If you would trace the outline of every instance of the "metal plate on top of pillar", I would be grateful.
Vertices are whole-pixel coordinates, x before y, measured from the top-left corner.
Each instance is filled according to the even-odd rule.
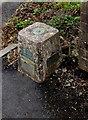
[[[38,28],[34,28],[32,32],[36,35],[43,34],[45,31],[45,29],[41,27],[36,27]]]

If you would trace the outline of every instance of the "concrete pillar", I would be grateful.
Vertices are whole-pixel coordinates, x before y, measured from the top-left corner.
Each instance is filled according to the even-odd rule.
[[[88,72],[88,2],[83,2],[81,5],[80,11],[81,9],[81,15],[80,13],[81,16],[80,21],[80,25],[81,31],[80,32],[79,47],[79,67],[84,70]]]
[[[28,27],[21,30],[18,35],[19,47],[20,56],[19,65],[19,71],[20,71],[24,73],[30,77],[37,82],[42,82],[50,75],[51,75],[60,64],[61,62],[61,48],[60,44],[59,33],[58,29],[56,29],[50,26],[43,23],[37,22],[33,24],[28,26]]]

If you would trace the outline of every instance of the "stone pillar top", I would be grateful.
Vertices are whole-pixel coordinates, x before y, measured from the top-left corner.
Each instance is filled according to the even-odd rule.
[[[27,40],[37,43],[42,42],[48,39],[57,33],[58,33],[58,29],[57,29],[45,24],[46,23],[37,22],[33,24],[28,26],[28,27],[25,28],[20,31],[19,34],[20,35],[27,38]]]

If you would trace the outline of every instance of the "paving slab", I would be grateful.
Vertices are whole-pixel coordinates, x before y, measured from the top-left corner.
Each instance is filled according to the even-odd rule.
[[[5,48],[0,51],[0,57],[1,57],[5,55],[18,46],[18,44],[11,44],[9,45]]]
[[[5,2],[2,2],[2,24],[4,24],[8,19],[9,18],[10,18],[13,13],[14,13],[17,8],[21,3],[22,2],[9,2],[9,0],[7,2],[3,1]]]

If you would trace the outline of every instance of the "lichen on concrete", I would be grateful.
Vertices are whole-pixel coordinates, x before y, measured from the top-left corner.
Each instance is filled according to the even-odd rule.
[[[60,64],[60,60],[59,59],[61,55],[61,50],[59,36],[59,31],[56,29],[50,26],[40,22],[37,22],[21,30],[18,35],[19,45],[20,58],[19,63],[20,63],[19,66],[19,70],[23,72],[25,71],[25,73],[31,77],[33,79],[38,82],[43,82],[47,77],[51,75]],[[21,62],[22,64],[21,60],[22,62],[24,57],[21,53],[22,52],[21,49],[25,49],[23,48],[28,49],[25,51],[29,51],[28,54],[33,53],[33,58],[34,58],[32,62],[30,57],[28,63],[34,63],[34,64],[33,68],[34,67],[33,71],[34,75],[30,74],[30,72],[25,70],[25,65],[23,65],[24,67],[23,69]],[[39,31],[34,31],[35,29]],[[39,34],[37,33],[36,35],[36,32],[39,32]],[[41,30],[42,27],[43,33]],[[26,62],[26,59],[23,60]],[[28,64],[29,66],[31,65],[29,64]],[[25,54],[27,54],[26,52]],[[26,58],[28,58],[27,56]]]

